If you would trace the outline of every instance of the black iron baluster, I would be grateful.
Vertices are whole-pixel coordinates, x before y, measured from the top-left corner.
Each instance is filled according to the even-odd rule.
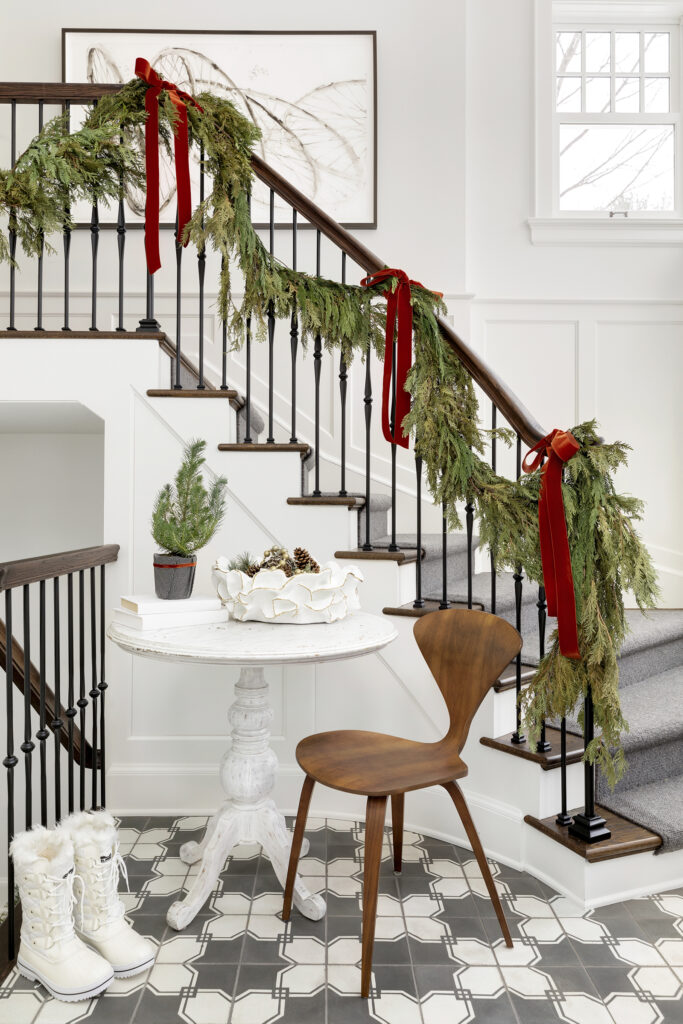
[[[37,261],[37,317],[35,331],[43,332],[43,277],[44,255],[44,231],[39,231],[39,249]],[[42,132],[44,124],[44,101],[39,99],[38,106],[38,127],[39,133]]]
[[[91,795],[91,805],[93,809],[97,809],[97,766],[98,744],[98,715],[97,700],[99,696],[99,691],[97,683],[97,631],[96,596],[96,576],[94,565],[90,570],[90,606],[91,660],[91,687],[89,694],[91,701],[92,732]]]
[[[516,658],[516,680],[515,684],[516,698],[516,726],[510,742],[521,744],[527,740],[521,729],[521,700],[522,656],[520,651]],[[517,630],[521,633],[523,578],[522,566],[518,565],[513,574],[515,594],[515,622]],[[516,472],[517,480],[521,475],[521,464],[522,460],[521,453],[521,436],[517,433],[516,454]]]
[[[447,591],[448,582],[447,579],[447,536],[448,530],[445,500],[442,504],[442,598],[439,606],[439,610],[444,610],[450,607]]]
[[[468,499],[465,509],[467,548],[467,605],[468,609],[472,609],[473,605],[473,529],[474,507]]]
[[[292,301],[292,309],[290,329],[291,367],[291,430],[290,443],[298,443],[296,432],[296,358],[298,346],[298,321],[296,297]],[[297,268],[297,211],[293,207],[292,214],[292,268],[295,272]],[[320,231],[317,231],[317,272],[319,275],[320,251]],[[316,442],[316,461],[318,453]]]
[[[105,751],[105,692],[108,686],[105,680],[105,567],[103,564],[100,568],[100,679],[98,687],[100,694],[100,747],[99,758],[100,780],[100,804],[102,808],[106,807],[106,781],[105,774],[106,770]]]
[[[495,474],[497,470],[497,440],[495,432],[497,428],[497,407],[492,402],[492,415],[491,422],[492,426],[491,455],[491,468]],[[495,555],[492,549],[490,553],[491,584],[490,613],[496,614],[496,600],[497,596],[496,589],[497,580],[496,575]]]
[[[246,384],[245,393],[246,406],[245,415],[246,419],[245,426],[245,436],[242,442],[250,444],[254,442],[251,436],[251,317],[246,317],[245,343],[246,351]],[[251,218],[251,192],[247,198],[249,214]]]
[[[225,317],[222,322],[222,357],[221,380],[220,390],[228,390],[227,379],[227,320]],[[223,275],[225,264],[225,256],[221,257],[221,276]]]
[[[54,715],[51,725],[54,737],[54,777],[55,799],[55,821],[59,822],[61,818],[61,740],[63,724],[61,717],[61,675],[60,624],[60,600],[59,577],[55,577],[53,581],[53,594],[54,668]]]
[[[322,350],[321,334],[316,334],[314,344],[314,373],[315,395],[314,420],[314,483],[313,496],[321,496],[320,485],[319,458],[320,454],[320,385]],[[321,231],[318,230],[316,236],[316,276],[320,277],[321,263]]]
[[[64,255],[64,323],[62,329],[64,332],[70,330],[70,316],[69,301],[70,279],[70,265],[71,229],[69,221],[70,215],[70,208],[67,204],[65,212],[66,218],[63,229]],[[70,101],[65,101],[65,126],[67,135],[70,130]]]
[[[36,734],[39,744],[40,790],[40,811],[41,823],[45,828],[47,825],[47,752],[46,743],[49,733],[46,727],[46,633],[45,580],[40,580],[39,585],[39,728]]]
[[[339,379],[341,414],[340,426],[341,432],[341,478],[340,483],[339,496],[347,496],[346,483],[346,409],[347,387],[348,376],[346,362],[341,354],[339,365]],[[341,272],[341,280],[342,284],[346,284],[346,253],[342,251]]]
[[[417,540],[416,544],[417,548],[416,569],[416,597],[412,607],[421,608],[425,607],[425,602],[422,596],[422,569],[421,565],[422,557],[422,545],[421,541],[422,533],[422,519],[421,500],[422,478],[422,456],[415,454],[416,483],[416,520]]]
[[[371,511],[370,507],[371,489],[371,452],[370,448],[372,405],[371,358],[371,346],[369,341],[366,356],[366,364],[364,398],[364,408],[366,435],[366,473],[365,502],[365,524],[366,538],[362,550],[369,551],[373,549],[370,538],[371,528]]]
[[[14,770],[18,763],[18,759],[14,753],[13,692],[14,688],[12,646],[13,625],[12,620],[12,592],[9,588],[5,593],[5,644],[6,648],[5,663],[6,685],[6,755],[2,763],[6,769],[7,801],[7,840],[8,844],[7,867],[8,899],[8,959],[13,961],[15,954],[15,912],[14,889],[14,865],[9,853],[9,847],[14,837]]]
[[[574,815],[568,829],[569,834],[590,844],[610,838],[611,832],[602,816],[596,814],[595,803],[595,766],[584,759],[584,812]],[[594,738],[594,710],[591,686],[588,683],[584,703],[584,751],[588,749]]]
[[[99,216],[97,199],[95,199],[92,207],[90,227],[91,239],[92,269],[91,296],[91,322],[90,331],[97,331],[97,266],[99,243]],[[93,106],[97,107],[97,100],[95,100]]]
[[[139,321],[137,332],[160,332],[161,327],[154,314],[154,279],[147,269],[146,276],[146,310],[145,317]]]
[[[537,605],[538,613],[539,637],[539,658],[542,660],[545,655],[545,636],[547,616],[547,607],[545,589],[543,585],[539,585]],[[539,739],[537,747],[538,751],[549,752],[552,748],[546,737],[546,724],[545,717],[542,721]]]
[[[117,332],[124,332],[124,255],[127,229],[125,217],[123,172],[119,179],[119,196],[117,222],[118,274],[118,321]],[[123,137],[120,142],[123,143]]]
[[[268,352],[269,368],[268,401],[268,435],[266,443],[274,444],[273,427],[273,391],[274,383],[273,379],[274,365],[274,338],[275,326],[274,307],[271,299],[268,305],[268,314],[267,318],[269,354]],[[274,201],[275,195],[272,188],[270,194],[269,219],[269,250],[272,257],[274,253]]]
[[[176,271],[176,340],[175,363],[175,381],[173,385],[173,389],[182,390],[181,375],[181,340],[182,318],[182,259],[183,247],[178,236],[178,212],[176,211],[175,233]]]
[[[17,242],[16,221],[14,212],[10,209],[9,226],[10,285],[9,308],[9,323],[8,330],[16,331],[15,317],[16,283],[16,267],[15,263]],[[16,100],[11,100],[11,164],[13,168],[16,161]]]
[[[560,743],[560,767],[561,789],[561,810],[555,819],[557,824],[565,827],[571,824],[572,819],[567,810],[567,787],[566,734],[566,717],[561,718]]]
[[[203,243],[197,255],[198,263],[199,301],[199,344],[198,361],[199,359],[197,389],[202,390],[206,388],[204,381],[204,287],[206,263],[206,251]],[[205,181],[204,180],[204,148],[202,143],[200,149],[200,203],[203,211]],[[201,225],[204,229],[204,216],[202,211]]]
[[[79,788],[79,802],[80,810],[85,810],[85,761],[86,719],[85,714],[88,703],[85,694],[86,687],[85,674],[85,593],[84,570],[79,570],[79,680],[79,698],[76,705],[80,710],[79,724],[80,728]]]
[[[29,829],[32,825],[32,753],[34,749],[31,733],[31,670],[30,645],[30,601],[29,584],[24,584],[23,589],[23,644],[24,652],[23,663],[24,685],[24,738],[21,749],[24,754],[25,780],[25,829]]]
[[[65,713],[67,718],[67,741],[68,745],[67,770],[68,796],[68,812],[72,813],[74,809],[74,721],[77,711],[74,702],[75,698],[74,687],[74,620],[73,597],[73,576],[70,572],[67,577],[67,642],[68,664],[68,691],[67,696],[68,706]]]

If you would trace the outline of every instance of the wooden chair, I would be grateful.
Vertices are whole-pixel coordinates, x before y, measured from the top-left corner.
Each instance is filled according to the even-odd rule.
[[[404,792],[441,784],[450,795],[459,814],[483,876],[508,947],[513,943],[486,858],[462,791],[455,780],[465,777],[469,770],[460,757],[474,715],[495,680],[521,649],[521,635],[509,624],[493,614],[470,610],[442,610],[420,617],[413,628],[416,641],[444,697],[451,724],[445,737],[436,743],[423,743],[380,733],[353,730],[328,732],[309,736],[297,744],[296,759],[306,775],[301,794],[293,838],[284,897],[283,920],[290,918],[293,887],[313,788],[316,781],[332,788],[367,797],[363,901],[361,996],[369,996],[382,842],[387,798],[391,797],[395,872],[401,871],[404,803]]]

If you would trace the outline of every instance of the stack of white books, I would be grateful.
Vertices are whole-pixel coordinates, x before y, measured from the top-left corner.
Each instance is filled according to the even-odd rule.
[[[162,600],[153,595],[132,595],[120,597],[120,606],[114,610],[113,617],[115,622],[128,628],[141,631],[174,627],[183,627],[227,621],[228,613],[218,597],[193,596],[187,599],[171,600]]]

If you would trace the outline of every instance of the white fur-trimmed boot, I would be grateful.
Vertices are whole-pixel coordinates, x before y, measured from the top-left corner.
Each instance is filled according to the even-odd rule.
[[[29,831],[17,835],[9,848],[14,862],[15,876],[22,904],[21,938],[17,961],[18,972],[31,981],[38,981],[57,999],[69,1002],[92,998],[108,987],[114,976],[110,963],[84,944],[75,934],[72,910],[74,899],[74,850],[68,835],[57,830],[48,830],[38,825]]]
[[[110,963],[116,977],[128,977],[144,971],[153,964],[157,950],[149,940],[137,934],[124,918],[124,906],[118,895],[118,883],[121,872],[127,880],[125,865],[118,849],[117,831],[113,818],[105,811],[87,811],[69,815],[58,827],[69,836],[73,844],[76,869],[75,891],[77,898],[74,914],[77,935]]]

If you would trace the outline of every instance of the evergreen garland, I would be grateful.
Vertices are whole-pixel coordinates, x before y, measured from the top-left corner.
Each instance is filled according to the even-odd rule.
[[[617,654],[626,632],[622,589],[631,589],[640,608],[652,607],[658,594],[652,560],[632,524],[641,518],[641,502],[615,492],[612,474],[626,462],[627,445],[601,443],[593,422],[571,428],[582,448],[566,466],[563,490],[575,585],[581,662],[561,656],[556,632],[550,637],[550,647],[524,697],[524,713],[531,742],[537,742],[542,719],[570,715],[591,685],[599,734],[585,753],[591,761],[597,760],[612,784],[625,770],[619,737],[626,726],[619,707]],[[196,98],[203,109],[187,107],[191,144],[204,146],[204,170],[214,184],[210,193],[194,212],[185,232],[196,248],[211,246],[223,256],[218,305],[235,345],[241,344],[248,316],[256,337],[265,337],[268,308],[278,317],[289,316],[295,303],[303,342],[320,334],[327,348],[338,348],[346,361],[373,348],[383,357],[385,321],[383,304],[374,301],[387,287],[386,283],[370,288],[342,284],[288,269],[266,250],[250,219],[251,151],[260,131],[228,101],[204,92]],[[479,519],[481,543],[491,546],[498,569],[521,567],[529,580],[542,583],[538,529],[539,471],[516,482],[497,476],[482,457],[489,432],[479,429],[477,402],[472,379],[450,345],[443,340],[435,317],[446,310],[441,300],[427,290],[412,285],[415,360],[407,382],[413,404],[404,424],[414,435],[416,454],[422,456],[433,501],[444,504],[450,529],[461,528],[457,502],[472,501]],[[116,93],[101,97],[78,133],[68,134],[64,117],[49,122],[10,171],[0,171],[0,211],[5,211],[25,253],[38,254],[47,235],[71,226],[69,210],[77,200],[117,202],[123,187],[144,185],[143,145],[145,84],[136,78]],[[159,98],[160,142],[170,152],[176,111],[164,91]],[[233,302],[229,273],[237,265],[243,278],[243,296],[239,307]],[[10,259],[6,238],[0,233],[0,260]],[[513,432],[500,428],[495,436],[509,444]]]

